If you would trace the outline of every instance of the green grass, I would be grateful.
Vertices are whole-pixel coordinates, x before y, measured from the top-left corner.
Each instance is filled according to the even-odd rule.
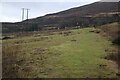
[[[5,42],[6,44],[4,45],[9,46],[17,45],[20,46],[19,53],[18,55],[16,52],[18,60],[17,58],[18,63],[14,64],[16,65],[20,68],[18,68],[18,73],[19,77],[30,78],[75,78],[88,78],[86,77],[93,78],[112,78],[116,77],[115,74],[116,72],[110,68],[109,63],[108,61],[103,58],[107,53],[105,52],[105,48],[106,49],[110,46],[111,42],[110,42],[105,38],[98,34],[90,32],[88,31],[95,30],[94,28],[83,28],[85,29],[69,30],[70,33],[67,35],[64,34],[64,32],[69,32],[67,31],[62,31],[63,34],[58,34],[62,32],[53,32],[53,35],[45,34],[44,33],[40,34],[34,34],[30,36],[19,37],[14,39],[6,40],[3,41],[3,46]],[[22,64],[19,64],[19,61],[22,60]]]

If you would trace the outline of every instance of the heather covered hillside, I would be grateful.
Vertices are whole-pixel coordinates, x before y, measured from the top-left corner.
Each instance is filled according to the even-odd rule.
[[[60,28],[58,29],[72,28],[76,28],[76,26],[80,26],[81,28],[93,26],[98,26],[111,23],[113,22],[117,22],[119,17],[120,17],[118,5],[119,5],[119,2],[96,2],[91,4],[90,4],[74,8],[59,12],[58,13],[48,14],[47,15],[38,17],[33,19],[29,19],[21,22],[15,23],[2,23],[3,25],[3,33],[19,32],[30,31],[36,31],[47,30],[56,29]]]

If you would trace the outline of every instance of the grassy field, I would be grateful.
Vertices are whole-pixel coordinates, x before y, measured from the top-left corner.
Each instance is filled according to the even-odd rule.
[[[63,31],[49,32],[32,34],[28,36],[22,36],[10,35],[16,37],[13,39],[3,40],[3,57],[4,63],[3,67],[6,69],[3,72],[3,77],[11,77],[30,78],[116,78],[117,68],[116,64],[113,62],[109,60],[104,59],[105,55],[110,54],[104,50],[111,48],[111,42],[107,40],[108,39],[104,37],[97,33],[91,32],[89,31],[97,30],[94,28],[86,28],[82,29],[70,30]],[[9,73],[14,72],[14,75]],[[5,66],[9,64],[11,64],[9,66]],[[10,70],[6,70],[9,67]]]

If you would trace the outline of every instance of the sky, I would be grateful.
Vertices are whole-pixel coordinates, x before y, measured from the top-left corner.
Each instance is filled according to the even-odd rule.
[[[30,9],[29,12],[29,19],[38,17],[43,16],[47,14],[55,13],[58,12],[66,10],[72,8],[77,7],[88,4],[98,1],[100,0],[1,0],[0,5],[0,22],[18,22],[22,20],[22,8],[26,8]],[[26,9],[25,11],[24,17],[26,20]]]

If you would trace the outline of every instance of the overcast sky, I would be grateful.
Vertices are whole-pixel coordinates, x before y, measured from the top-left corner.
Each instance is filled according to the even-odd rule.
[[[88,4],[98,1],[100,0],[1,0],[0,5],[0,22],[16,22],[21,21],[22,17],[21,19],[22,13],[22,8],[27,8],[31,9],[29,11],[29,18],[33,18],[41,16],[52,13],[54,13],[65,10],[75,7],[77,7]],[[25,13],[25,19],[26,17],[26,11]]]

